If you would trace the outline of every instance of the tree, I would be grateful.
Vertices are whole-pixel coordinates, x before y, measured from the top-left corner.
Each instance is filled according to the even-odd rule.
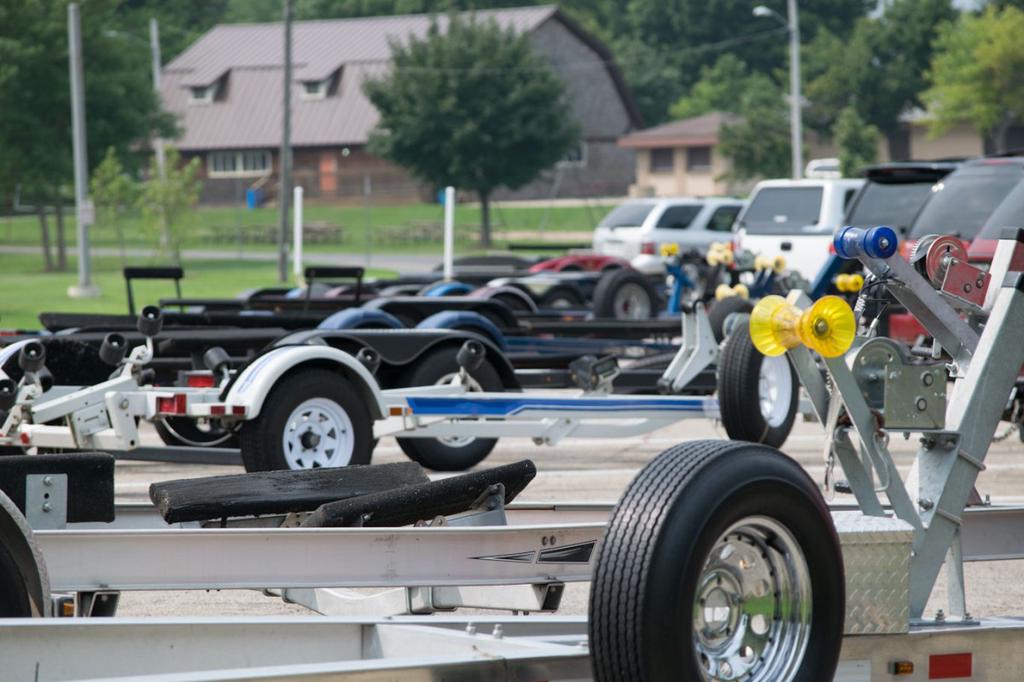
[[[898,128],[900,115],[911,108],[922,105],[921,94],[928,86],[925,75],[933,53],[933,45],[941,27],[958,16],[950,0],[894,0],[880,16],[858,20],[852,34],[846,40],[829,32],[821,32],[804,51],[808,86],[805,91],[812,104],[807,123],[823,132],[830,130],[847,107],[854,106],[860,118],[886,132],[893,132]]]
[[[786,103],[780,88],[769,79],[761,77],[751,80],[739,103],[737,109],[741,118],[739,123],[723,125],[719,135],[722,153],[732,160],[732,168],[728,175],[731,179],[744,180],[759,177],[787,177],[790,171],[791,156],[790,131]]]
[[[959,122],[968,122],[982,134],[991,136],[998,153],[1006,151],[1009,128],[1024,115],[1024,82],[1020,77],[1024,64],[1024,44],[1020,40],[1024,26],[1024,11],[1009,6],[1003,9],[989,7],[979,15],[963,14],[959,21],[944,28],[940,33],[930,72],[932,86],[923,94],[931,116],[930,127],[933,134],[940,134]]]
[[[844,177],[852,177],[858,174],[863,167],[876,161],[878,146],[882,138],[881,134],[876,126],[866,123],[859,115],[854,107],[850,106],[843,110],[838,118],[833,131],[833,138],[839,149],[839,156],[841,172]]]
[[[499,187],[520,188],[563,157],[578,139],[578,130],[570,115],[563,85],[544,60],[533,52],[525,37],[490,22],[481,23],[452,13],[443,21],[434,21],[426,38],[392,43],[393,67],[385,77],[365,83],[366,93],[381,115],[378,127],[371,138],[371,146],[378,154],[410,169],[415,176],[436,186],[452,185],[477,192],[481,203],[481,239],[483,246],[490,246],[490,196]]]
[[[37,205],[46,262],[49,262],[49,230],[45,220],[50,206],[58,210],[72,178],[70,103],[67,39],[67,4],[62,0],[25,0],[0,3],[0,86],[0,196],[12,195],[17,187],[25,202]],[[154,131],[173,136],[173,126],[168,116],[159,114],[159,105],[149,80],[148,58],[140,60],[134,51],[124,49],[123,39],[109,33],[119,26],[115,0],[92,0],[81,7],[82,36],[87,118],[88,157],[95,165],[107,147],[114,146],[125,158]],[[62,218],[58,218],[58,239],[62,231]],[[64,247],[58,243],[58,256]]]
[[[155,157],[151,163],[148,178],[143,185],[138,202],[148,225],[162,234],[165,225],[170,237],[169,244],[174,262],[180,265],[180,237],[181,217],[184,212],[195,207],[198,202],[201,186],[199,178],[200,162],[198,158],[194,158],[186,164],[181,164],[178,150],[169,146],[166,150],[165,172],[163,178],[159,175]]]
[[[687,95],[676,101],[672,106],[670,112],[673,119],[683,119],[700,115],[713,111],[722,111],[738,113],[744,93],[752,87],[759,87],[762,83],[771,81],[767,76],[760,74],[751,74],[746,65],[734,55],[729,54],[721,56],[714,65],[703,69],[700,78]]]
[[[114,228],[118,241],[123,265],[126,255],[125,242],[122,219],[127,212],[136,206],[139,199],[140,189],[138,183],[125,172],[114,148],[110,146],[102,162],[94,170],[91,181],[91,195],[102,222],[107,222]]]

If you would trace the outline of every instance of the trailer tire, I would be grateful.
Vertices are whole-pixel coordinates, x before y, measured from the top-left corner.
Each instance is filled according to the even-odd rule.
[[[238,448],[238,434],[226,430],[219,424],[210,421],[209,430],[202,430],[194,419],[186,417],[166,417],[152,422],[155,429],[164,444],[171,446],[202,447]]]
[[[842,642],[845,610],[845,579],[839,541],[828,510],[812,480],[795,461],[767,446],[712,440],[687,442],[669,449],[648,464],[633,481],[614,510],[598,553],[591,589],[588,623],[595,682],[667,682],[721,678],[709,672],[724,661],[733,668],[727,678],[756,682],[818,682],[834,678]]]
[[[255,419],[244,422],[240,431],[240,445],[243,462],[247,472],[361,465],[370,464],[374,444],[372,418],[359,391],[347,378],[335,372],[319,368],[297,370],[280,380],[267,395],[260,413]]]
[[[0,618],[42,617],[51,615],[51,598],[45,561],[34,539],[32,532],[20,511],[11,499],[0,490]]]
[[[495,447],[498,439],[486,438],[456,438],[446,439],[418,438],[395,438],[401,449],[409,458],[427,468],[437,471],[464,471],[483,461]],[[459,347],[447,347],[431,352],[417,362],[407,382],[408,386],[427,386],[449,381],[459,369],[456,359]],[[481,391],[499,392],[505,389],[499,373],[485,356],[479,367],[469,373]]]
[[[540,297],[539,304],[541,308],[562,309],[576,309],[585,307],[586,303],[584,298],[576,288],[563,285],[558,285],[547,291]]]
[[[707,314],[709,323],[716,341],[720,342],[726,337],[725,328],[726,321],[730,315],[738,313],[750,313],[754,305],[747,299],[737,296],[731,296],[715,302],[709,309]]]
[[[593,295],[593,307],[595,316],[599,318],[624,319],[647,319],[657,317],[659,312],[659,297],[652,283],[646,276],[631,269],[622,268],[605,272],[600,276]]]
[[[764,444],[779,448],[789,436],[796,417],[799,399],[799,381],[787,358],[783,356],[767,358],[755,348],[751,339],[748,325],[743,324],[736,327],[724,343],[718,365],[718,398],[722,423],[730,439]],[[759,409],[751,409],[751,403],[755,400]]]

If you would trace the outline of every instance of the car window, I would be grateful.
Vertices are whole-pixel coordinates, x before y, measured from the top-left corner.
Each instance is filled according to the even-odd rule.
[[[689,227],[695,217],[699,214],[701,207],[696,205],[685,205],[681,206],[671,206],[667,208],[658,220],[657,228],[670,229],[685,229]]]
[[[998,206],[1024,177],[1024,168],[1014,163],[968,165],[952,173],[932,187],[932,195],[915,219],[909,233],[909,238],[916,239],[928,234],[952,234],[967,240],[973,239]]]
[[[599,223],[598,227],[612,228],[621,227],[636,227],[641,226],[654,207],[654,203],[627,203],[619,206],[614,209]]]
[[[741,225],[751,234],[796,234],[821,231],[816,226],[819,220],[823,191],[823,187],[765,187],[758,192],[747,209]]]
[[[720,231],[725,232],[730,231],[740,210],[738,206],[719,207],[710,218],[707,229],[713,231]]]
[[[844,196],[843,207],[844,211],[848,209],[851,201],[855,195],[857,191],[856,189],[849,189],[845,191]]]
[[[880,225],[887,225],[898,229],[901,233],[905,233],[918,212],[931,195],[932,184],[927,182],[896,184],[882,184],[869,182],[855,201],[845,220],[846,224],[859,227],[872,227]]]
[[[999,205],[986,221],[978,236],[982,238],[996,240],[1000,238],[1004,228],[1019,228],[1024,227],[1024,181],[1013,189]]]

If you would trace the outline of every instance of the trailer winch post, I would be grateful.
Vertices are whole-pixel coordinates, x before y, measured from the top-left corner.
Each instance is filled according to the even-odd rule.
[[[453,261],[454,255],[454,220],[455,198],[455,188],[452,186],[446,186],[444,193],[444,235],[443,276],[446,281],[453,279],[454,275]]]
[[[297,282],[301,282],[303,273],[303,189],[300,185],[294,188],[293,213],[293,273]]]

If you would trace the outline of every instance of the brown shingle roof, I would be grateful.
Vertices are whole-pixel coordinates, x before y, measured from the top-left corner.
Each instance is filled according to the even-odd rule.
[[[713,145],[718,143],[720,126],[737,122],[740,117],[724,112],[711,112],[704,115],[667,123],[635,132],[619,139],[618,144],[623,147],[636,148],[656,148]]]
[[[178,116],[183,135],[174,143],[184,150],[271,147],[280,144],[280,103],[282,87],[283,29],[281,23],[217,25],[164,68],[161,92],[165,108]],[[365,79],[385,72],[390,61],[390,41],[426,35],[432,19],[428,14],[353,19],[295,22],[293,29],[293,64],[295,81],[322,80],[341,69],[338,91],[322,101],[301,98],[299,85],[292,88],[292,139],[295,146],[363,144],[380,117],[361,89]],[[494,19],[499,24],[525,34],[559,13],[554,5],[475,12],[478,20]],[[214,104],[189,104],[189,88],[209,85],[219,81],[223,83],[223,93]],[[448,22],[446,16],[437,17],[442,31]]]

